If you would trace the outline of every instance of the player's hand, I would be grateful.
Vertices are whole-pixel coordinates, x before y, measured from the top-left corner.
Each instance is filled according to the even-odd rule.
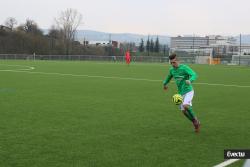
[[[168,86],[164,85],[163,89],[166,90],[168,89]]]
[[[189,85],[191,84],[191,81],[190,80],[186,80],[186,84]]]

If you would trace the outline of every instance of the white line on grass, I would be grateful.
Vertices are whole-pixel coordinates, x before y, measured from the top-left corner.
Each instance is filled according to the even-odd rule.
[[[38,72],[23,71],[13,70],[0,70],[0,71],[9,72],[25,73],[36,74],[52,75],[67,76],[80,77],[97,78],[114,79],[128,80],[143,81],[155,82],[159,82],[162,80],[153,80],[149,79],[137,78],[119,77],[115,77],[101,76],[90,75],[80,74],[75,74],[59,73],[54,73]]]
[[[16,69],[16,70],[34,70],[36,68],[31,66],[25,66],[25,65],[8,65],[8,64],[0,64],[0,66],[20,67],[23,68],[24,67],[24,69]],[[0,70],[0,71],[6,71],[6,70]],[[7,71],[9,71],[7,70]]]
[[[80,77],[97,78],[112,79],[127,80],[140,81],[157,82],[163,82],[163,80],[157,80],[141,78],[136,78],[124,77],[106,76],[91,75],[79,74],[60,73],[56,73],[38,72],[26,71],[12,70],[0,70],[0,71],[7,72],[25,73],[34,74],[51,75],[67,76]],[[206,83],[202,83],[196,82],[193,84],[200,85],[217,86],[231,87],[246,88],[250,88],[250,85],[242,85],[224,84]]]
[[[243,167],[250,167],[250,159],[247,159],[244,164]]]
[[[225,161],[213,167],[224,167],[229,165],[241,159],[231,159],[226,161]]]
[[[202,85],[217,86],[233,87],[246,88],[250,88],[250,85],[241,85],[227,84],[220,84],[206,83],[200,83],[198,82],[193,84]]]

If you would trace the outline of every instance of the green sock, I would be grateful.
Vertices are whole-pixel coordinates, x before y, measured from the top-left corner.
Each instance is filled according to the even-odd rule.
[[[192,122],[195,118],[195,115],[193,111],[191,106],[190,106],[187,111],[187,112],[192,120],[191,120]]]
[[[184,115],[192,122],[193,121],[192,117],[187,113],[189,112],[183,111]]]

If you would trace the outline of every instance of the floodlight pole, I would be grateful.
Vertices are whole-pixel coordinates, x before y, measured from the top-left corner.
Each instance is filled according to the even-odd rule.
[[[239,66],[241,63],[241,33],[240,35],[240,46],[239,51],[240,49],[239,60]]]
[[[113,55],[112,54],[112,45],[111,34],[109,34],[109,56]]]
[[[147,54],[149,57],[149,53],[150,45],[149,43],[148,48],[146,48],[147,50]],[[147,45],[149,41],[149,36],[148,34],[148,38]]]
[[[35,60],[36,55],[34,51],[33,56],[33,60]]]

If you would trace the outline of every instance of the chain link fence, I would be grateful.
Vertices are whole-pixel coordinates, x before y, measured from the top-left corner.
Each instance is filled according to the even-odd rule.
[[[123,62],[125,61],[125,57],[123,56],[106,56],[86,55],[40,55],[20,54],[0,54],[0,59],[13,60],[63,60],[82,61],[104,61]],[[168,62],[168,57],[146,56],[131,56],[132,63],[133,62],[149,62],[155,63]]]
[[[125,60],[124,56],[107,56],[85,55],[42,55],[20,54],[0,54],[0,59],[3,60],[49,60],[54,61],[52,60],[63,61],[97,61],[118,62],[124,62]],[[191,53],[187,54],[178,54],[181,63],[192,64],[214,64],[235,65],[241,65],[250,66],[250,55],[240,55],[242,56],[237,55],[225,56],[214,58],[207,54],[196,54]],[[134,62],[160,63],[168,62],[169,61],[168,57],[146,56],[131,56],[131,61]]]

